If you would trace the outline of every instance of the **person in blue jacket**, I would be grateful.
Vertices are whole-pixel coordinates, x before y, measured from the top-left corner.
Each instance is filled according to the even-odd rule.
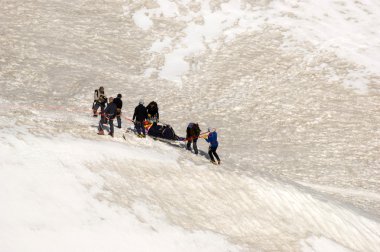
[[[207,139],[204,139],[210,144],[208,153],[213,164],[220,164],[220,159],[217,153],[216,154],[217,147],[218,149],[217,133],[215,129],[208,128],[208,132],[209,132]],[[217,163],[215,162],[214,155],[217,160]]]

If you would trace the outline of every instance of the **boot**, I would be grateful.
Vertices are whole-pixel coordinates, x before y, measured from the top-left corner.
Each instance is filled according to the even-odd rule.
[[[218,165],[222,164],[221,163],[220,159],[219,161],[218,159]]]
[[[114,133],[113,132],[109,132],[108,135],[111,135],[109,136],[114,137]]]
[[[104,131],[102,130],[97,133],[99,135],[104,135]]]

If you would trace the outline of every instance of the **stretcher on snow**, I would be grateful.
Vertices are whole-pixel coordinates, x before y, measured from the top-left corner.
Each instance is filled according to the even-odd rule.
[[[187,141],[188,140],[184,137],[179,137],[181,136],[176,135],[174,130],[170,125],[166,124],[161,124],[154,122],[149,121],[145,121],[144,124],[145,131],[147,135],[151,137],[155,140],[159,140],[165,142],[171,143],[175,143]],[[132,132],[136,134],[137,134],[137,132],[133,125],[132,127],[127,127],[127,132]],[[200,133],[200,134],[198,138],[207,138],[209,132]]]
[[[155,139],[169,142],[178,141],[184,141],[185,139],[184,137],[180,137],[176,135],[174,130],[170,125],[166,124],[159,124],[155,122],[151,123],[150,122],[146,122],[144,126],[147,134],[151,137]]]

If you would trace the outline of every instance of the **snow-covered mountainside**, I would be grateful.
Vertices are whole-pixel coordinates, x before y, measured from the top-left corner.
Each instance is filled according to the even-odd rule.
[[[330,1],[172,0],[101,0],[16,1],[2,1],[0,11],[0,85],[2,94],[0,98],[0,251],[380,251],[380,62],[380,2],[364,0]],[[158,101],[161,120],[172,125],[178,135],[184,136],[188,122],[199,122],[202,130],[215,126],[219,135],[221,166],[209,164],[206,141],[199,141],[200,156],[184,150],[183,144],[170,144],[138,138],[131,134],[122,135],[131,123],[124,119],[122,129],[116,129],[114,138],[96,135],[97,119],[91,116],[93,90],[103,85],[108,96],[123,93],[123,116],[130,118],[139,99]]]

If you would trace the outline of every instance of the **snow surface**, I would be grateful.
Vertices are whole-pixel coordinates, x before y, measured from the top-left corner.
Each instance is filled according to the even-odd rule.
[[[3,2],[0,12],[0,85],[2,92],[0,103],[0,251],[380,251],[380,158],[379,40],[379,4],[375,1],[208,1],[170,0],[144,1],[120,0],[104,1],[16,1]],[[199,141],[200,155],[185,151],[183,143],[170,144],[137,138],[131,134],[122,135],[131,123],[124,117],[122,130],[116,129],[115,138],[95,135],[98,119],[91,116],[93,90],[104,85],[107,96],[123,93],[123,115],[130,119],[139,99],[158,101],[162,121],[171,124],[179,136],[183,136],[188,122],[199,122],[202,130],[215,126],[219,135],[221,166],[211,165],[208,160],[207,143]]]
[[[171,225],[163,214],[151,212],[144,202],[134,201],[128,210],[101,198],[108,194],[102,174],[113,177],[119,176],[107,168],[111,157],[115,155],[126,161],[125,167],[141,162],[156,169],[176,164],[174,155],[170,157],[152,150],[145,150],[128,146],[122,143],[106,143],[108,148],[104,148],[104,141],[96,141],[82,140],[65,135],[53,138],[31,136],[24,130],[15,130],[12,135],[4,131],[0,133],[3,145],[1,153],[1,185],[0,200],[7,203],[1,208],[0,227],[1,238],[0,243],[0,251],[124,251],[129,248],[135,251],[152,251],[155,247],[162,251],[238,251],[238,247],[230,244],[221,236],[205,231],[190,231]],[[91,171],[87,166],[102,166],[100,175]]]
[[[145,13],[146,13],[146,9],[144,8],[134,13],[133,18],[134,21],[137,26],[144,30],[148,30],[153,24],[153,23],[150,19]]]
[[[281,233],[283,237],[276,237],[284,242],[282,249],[290,249],[288,235],[299,236],[302,251],[350,251],[332,240],[338,241],[356,250],[376,250],[378,239],[379,224],[331,202],[325,201],[317,195],[301,192],[299,188],[276,181],[247,177],[237,174],[212,169],[204,165],[196,165],[190,161],[179,162],[180,150],[172,150],[171,155],[167,155],[167,145],[160,148],[160,144],[142,147],[133,139],[129,139],[134,145],[118,141],[84,140],[65,135],[54,137],[38,137],[30,135],[26,129],[15,129],[14,134],[3,130],[0,134],[3,145],[1,156],[1,184],[3,188],[0,194],[0,200],[7,203],[0,216],[2,239],[0,246],[2,251],[84,251],[101,251],[106,250],[121,251],[131,247],[135,251],[149,251],[153,248],[164,251],[244,251],[244,242],[252,242],[260,250],[261,238]],[[228,242],[221,234],[239,241],[240,237],[248,237],[239,247]],[[311,232],[330,237],[301,239]],[[294,218],[303,220],[294,223]]]
[[[189,58],[196,57],[209,49],[215,50],[221,47],[223,40],[227,42],[233,41],[240,34],[255,31],[266,25],[274,25],[282,28],[289,40],[296,40],[300,43],[310,43],[318,50],[322,52],[327,51],[334,52],[338,56],[344,58],[357,65],[352,71],[351,75],[346,77],[343,84],[362,93],[367,91],[369,73],[376,74],[379,68],[380,35],[379,30],[380,22],[376,15],[380,10],[380,6],[372,1],[340,1],[332,2],[327,0],[319,1],[271,1],[265,6],[254,6],[242,0],[233,0],[216,3],[210,0],[200,1],[192,1],[190,5],[187,0],[178,2],[184,9],[182,14],[178,16],[178,8],[176,2],[166,1],[158,1],[158,7],[147,10],[145,7],[135,12],[134,17],[142,12],[146,13],[150,17],[156,17],[160,15],[171,18],[171,23],[186,23],[180,33],[173,33],[171,51],[166,53],[165,62],[160,71],[159,76],[165,79],[180,83],[181,77],[189,72]],[[162,38],[162,34],[158,33],[158,41]],[[153,51],[157,41],[151,46]],[[135,23],[141,27],[140,21]],[[142,29],[147,29],[145,24]]]

